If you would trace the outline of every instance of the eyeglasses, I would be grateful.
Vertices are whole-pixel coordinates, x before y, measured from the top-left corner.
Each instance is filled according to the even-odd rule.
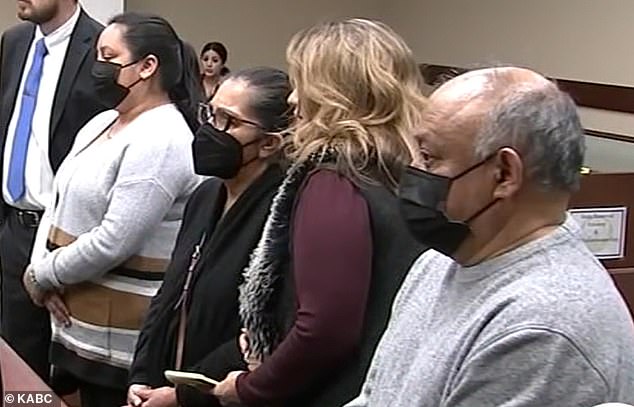
[[[221,108],[214,109],[212,106],[207,103],[200,103],[198,111],[198,119],[201,124],[204,123],[209,122],[212,126],[221,131],[226,131],[233,125],[243,124],[252,126],[262,130],[265,130],[259,123],[238,117]]]

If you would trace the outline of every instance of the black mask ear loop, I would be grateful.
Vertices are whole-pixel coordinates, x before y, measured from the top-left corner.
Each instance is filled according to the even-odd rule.
[[[482,160],[476,163],[464,170],[458,174],[450,178],[452,182],[464,176],[479,167],[483,165],[491,159],[497,154],[497,151],[487,156]]]
[[[257,137],[253,140],[242,145],[242,150],[244,154],[244,152],[245,148],[261,141],[266,137],[270,136],[269,135],[265,133],[262,137]],[[259,158],[259,154],[256,154],[253,158],[242,163],[242,167],[245,167],[255,161]]]
[[[486,205],[463,222],[468,225],[485,212],[493,206],[500,201],[500,198],[495,198],[495,199],[490,202],[490,203]]]
[[[117,83],[118,83],[122,68],[123,69],[129,67],[136,64],[140,62],[143,58],[138,59],[138,60],[128,63],[124,65],[120,65],[117,73],[117,77],[116,79]],[[124,85],[120,84],[120,86],[124,86],[126,89],[130,90],[140,82],[144,80],[143,78],[139,76],[139,78],[131,84],[129,85]]]
[[[486,157],[481,161],[473,165],[452,178],[452,182],[462,177],[473,170],[484,164],[497,155],[497,151]],[[489,203],[469,217],[464,221],[464,224],[469,224],[493,206],[500,201],[500,198],[495,198]]]
[[[141,78],[140,76],[138,79],[131,84],[127,86],[127,89],[130,90],[136,85],[145,79]]]

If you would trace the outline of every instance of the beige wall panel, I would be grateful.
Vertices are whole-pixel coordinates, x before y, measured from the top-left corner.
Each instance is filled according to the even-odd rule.
[[[385,11],[385,19],[399,30],[410,44],[421,62],[462,66],[481,63],[508,63],[526,65],[553,76],[588,81],[634,85],[634,51],[632,47],[634,4],[631,0],[425,0],[391,0]]]
[[[198,49],[206,42],[216,40],[225,43],[229,50],[229,67],[236,68],[243,66],[266,65],[285,67],[285,48],[291,36],[300,29],[327,19],[346,17],[366,17],[377,18],[381,13],[382,0],[227,0],[126,0],[126,10],[149,11],[162,15],[170,20],[183,38],[190,42]]]
[[[4,32],[8,28],[18,22],[16,15],[16,2],[11,0],[0,1],[0,32]]]
[[[458,66],[474,66],[492,64],[514,64],[530,67],[550,76],[592,82],[620,84],[634,87],[634,50],[632,46],[634,3],[630,0],[436,0],[392,0],[385,10],[385,19],[403,35],[413,49],[420,62]],[[588,137],[587,165],[602,171],[634,171],[634,144],[630,144]],[[580,109],[583,125],[591,129],[609,131],[634,136],[634,115],[590,109]]]
[[[80,0],[80,2],[87,11],[95,18],[100,21],[105,22],[108,18],[124,9],[124,0]],[[16,16],[16,0],[0,0],[0,32],[2,32],[19,21]]]

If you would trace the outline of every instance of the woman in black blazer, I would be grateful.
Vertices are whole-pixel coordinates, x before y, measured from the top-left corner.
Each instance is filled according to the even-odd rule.
[[[273,196],[283,177],[283,171],[280,165],[282,133],[289,126],[290,110],[287,102],[290,86],[286,73],[272,68],[256,68],[233,73],[222,83],[212,101],[212,114],[209,122],[200,127],[192,144],[196,173],[213,177],[202,184],[192,196],[187,206],[178,239],[162,287],[153,300],[138,342],[129,382],[128,404],[137,406],[149,400],[151,405],[170,406],[213,405],[218,400],[189,387],[171,388],[163,376],[164,369],[174,369],[203,373],[212,378],[221,379],[231,370],[245,368],[236,340],[240,333],[238,310],[238,289],[251,252],[260,238]]]

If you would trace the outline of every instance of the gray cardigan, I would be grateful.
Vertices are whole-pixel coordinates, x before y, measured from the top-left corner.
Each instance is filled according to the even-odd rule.
[[[38,232],[32,264],[38,283],[46,288],[64,288],[65,300],[71,311],[73,326],[69,328],[54,327],[53,340],[61,343],[67,348],[88,358],[126,369],[131,361],[138,330],[150,300],[161,285],[161,275],[168,263],[181,222],[186,201],[200,181],[200,177],[194,174],[191,153],[192,134],[179,111],[170,103],[143,113],[110,139],[97,139],[117,117],[116,111],[103,112],[93,119],[81,130],[71,151],[59,170],[54,183],[55,202],[47,209]],[[116,330],[117,340],[113,340],[112,335]]]

